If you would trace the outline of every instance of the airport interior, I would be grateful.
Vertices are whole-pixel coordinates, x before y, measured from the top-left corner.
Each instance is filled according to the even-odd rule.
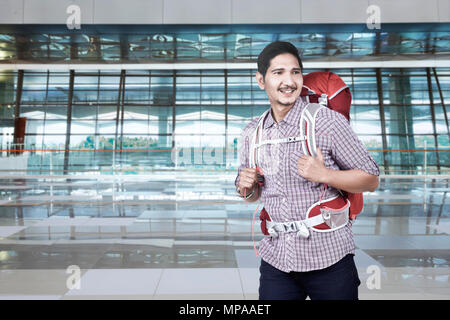
[[[252,217],[259,203],[244,202],[236,193],[235,181],[239,164],[240,137],[244,127],[270,107],[266,94],[256,83],[256,60],[263,47],[274,41],[289,41],[297,47],[303,60],[303,75],[316,71],[328,71],[338,74],[351,89],[350,125],[380,167],[380,184],[376,191],[364,193],[364,209],[352,226],[356,248],[355,261],[360,279],[359,296],[361,300],[449,300],[450,294],[450,205],[447,196],[450,190],[450,0],[341,0],[257,0],[144,0],[0,0],[0,300],[122,299],[175,300],[258,300],[260,258],[253,249],[264,236],[257,225],[252,228]]]

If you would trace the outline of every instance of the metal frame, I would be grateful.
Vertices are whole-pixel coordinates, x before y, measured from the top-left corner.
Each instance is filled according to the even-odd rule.
[[[14,113],[14,128],[13,141],[13,145],[12,149],[16,150],[19,149],[24,149],[25,137],[22,142],[18,142],[18,134],[16,131],[17,126],[16,125],[17,120],[20,118],[20,113],[22,96],[23,84],[24,72],[22,69],[18,74],[18,80],[17,84],[16,97]],[[17,154],[19,153],[13,152],[13,154]]]
[[[122,113],[121,111],[123,108],[123,98],[125,91],[124,92],[125,83],[126,71],[121,69],[119,87],[118,91],[118,95],[116,111],[115,134],[114,140],[115,144],[113,147],[113,159],[115,160],[116,151],[117,147],[117,141],[119,134],[119,125],[123,125],[123,121],[124,120],[120,121]],[[121,155],[121,149],[123,137],[121,137],[120,150],[120,157]],[[115,161],[113,161],[113,166],[115,165]]]
[[[64,160],[63,173],[64,175],[68,174],[69,160],[69,154],[71,131],[72,109],[74,85],[75,72],[74,70],[70,70],[69,90],[68,94],[67,113],[67,119],[66,136],[64,154]]]
[[[177,76],[176,78],[177,71],[175,70],[173,70],[173,74],[172,93],[172,102],[171,100],[172,106],[172,149],[176,148],[175,147],[175,140],[176,112],[176,100],[177,102],[176,94],[177,90],[176,89],[176,83]]]
[[[120,162],[122,165],[122,161],[123,137],[123,133],[124,111],[125,96],[126,80],[126,71],[124,70],[122,70],[121,76],[123,75],[122,91],[122,95],[120,105],[120,138],[121,136],[120,143],[120,148],[119,146],[120,152]]]
[[[20,70],[18,71],[17,82],[16,97],[15,102],[14,119],[16,119],[20,117],[20,111],[22,95],[23,86],[24,70]]]
[[[436,127],[435,106],[434,104],[433,91],[431,79],[431,75],[430,68],[427,68],[426,71],[428,90],[429,99],[430,103],[430,108],[432,120],[433,134],[435,146],[434,146],[436,151],[438,148],[437,132]],[[435,151],[436,163],[437,168],[439,173],[441,172],[440,165],[439,152]]]
[[[45,130],[46,126],[47,114],[48,94],[49,88],[50,72],[48,70],[47,72],[46,91],[45,100],[43,106],[44,107],[45,106],[44,113],[44,117],[43,124],[44,128],[43,129],[42,144],[44,147],[44,140],[46,135]],[[40,172],[42,172],[42,170],[44,154],[42,154],[40,160],[41,161],[40,163],[41,169],[40,167]],[[50,156],[51,158],[51,153]]]
[[[450,140],[450,130],[448,118],[447,114],[446,107],[444,100],[443,94],[441,88],[438,76],[436,70],[436,68],[433,68],[433,72],[438,90],[441,102],[441,104],[443,108],[444,117],[446,124],[447,129],[447,133]]]
[[[383,96],[382,80],[381,73],[381,69],[377,68],[379,69],[376,69],[376,74],[377,90],[379,106],[379,110],[381,126],[382,134],[382,146],[383,150],[387,150],[387,146],[386,125]],[[385,171],[385,174],[389,174],[389,164],[386,156],[386,152],[382,152],[383,158],[383,163]]]
[[[228,147],[228,72],[225,68],[224,71],[224,93],[225,111],[224,109],[225,115],[225,142],[224,147],[225,145],[225,151],[223,156],[223,160],[225,164],[226,167],[227,165],[227,161],[228,157],[227,152],[229,152]]]

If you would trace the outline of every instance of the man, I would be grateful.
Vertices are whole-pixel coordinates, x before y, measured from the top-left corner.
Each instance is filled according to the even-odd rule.
[[[326,192],[328,198],[339,194],[339,190],[355,193],[373,191],[377,188],[379,172],[378,166],[351,129],[347,120],[341,114],[324,107],[317,115],[316,124],[317,157],[311,157],[302,153],[301,142],[284,143],[275,145],[264,145],[259,152],[261,156],[258,164],[264,176],[264,186],[258,185],[258,172],[249,165],[250,142],[257,126],[258,119],[255,119],[245,127],[242,134],[240,158],[241,163],[235,185],[240,196],[251,202],[261,199],[272,220],[278,222],[298,221],[305,219],[308,208],[319,200],[324,189],[324,184],[328,185]],[[294,233],[281,233],[276,237],[266,237],[260,242],[259,251],[261,257],[259,299],[304,299],[308,296],[312,299],[357,299],[360,282],[353,259],[355,247],[350,222],[345,227],[326,233],[311,231],[308,237],[299,237]],[[292,44],[285,42],[275,42],[268,45],[259,55],[256,79],[260,88],[266,91],[271,106],[271,110],[264,121],[262,129],[263,140],[300,136],[300,115],[307,103],[300,96],[303,83],[302,70],[302,63],[297,50]]]

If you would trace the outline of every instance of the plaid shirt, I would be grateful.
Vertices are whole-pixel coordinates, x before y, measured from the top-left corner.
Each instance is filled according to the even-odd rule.
[[[297,162],[303,154],[300,142],[291,142],[272,145],[265,145],[260,148],[257,162],[265,177],[265,182],[260,199],[272,220],[278,222],[302,220],[306,218],[306,211],[314,203],[318,201],[323,190],[323,184],[308,181],[298,173]],[[346,226],[333,232],[321,233],[312,231],[308,239],[298,237],[293,233],[280,233],[278,238],[265,237],[260,241],[259,252],[262,259],[278,269],[285,272],[295,271],[304,272],[325,268],[337,262],[349,253],[354,253],[355,247],[351,223]],[[348,121],[341,114],[324,107],[318,114],[316,120],[316,135],[317,147],[321,149],[326,167],[335,170],[361,169],[373,175],[379,175],[379,168],[375,162],[351,128]],[[300,136],[300,121],[301,113],[306,104],[303,98],[299,98],[293,107],[280,123],[276,123],[270,112],[266,118],[263,125],[262,141],[296,136]],[[235,182],[237,186],[240,170],[249,167],[249,145],[257,126],[258,117],[244,128],[240,143],[240,168]],[[324,199],[337,195],[339,191],[329,186]]]

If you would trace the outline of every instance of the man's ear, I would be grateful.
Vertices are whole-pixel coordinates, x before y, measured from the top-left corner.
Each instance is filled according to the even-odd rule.
[[[261,90],[265,90],[265,84],[263,75],[259,72],[256,73],[256,78],[258,85],[259,86]]]

